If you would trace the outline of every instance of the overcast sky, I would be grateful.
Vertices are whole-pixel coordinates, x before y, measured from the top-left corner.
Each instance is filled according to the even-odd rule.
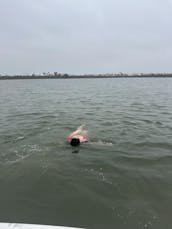
[[[4,0],[0,0],[0,74],[18,74],[50,72],[60,72],[77,74],[92,73],[114,73],[123,72],[127,73],[168,72],[172,72],[172,0]]]

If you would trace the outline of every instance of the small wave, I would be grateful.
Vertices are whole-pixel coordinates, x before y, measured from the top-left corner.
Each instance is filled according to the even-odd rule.
[[[91,168],[84,168],[86,169],[82,169],[82,171],[95,176],[101,181],[107,184],[113,185],[113,182],[109,179],[105,173],[104,173],[102,168],[97,169]]]
[[[58,114],[50,115],[52,114],[47,115],[49,114],[41,116],[40,115],[40,119],[49,119],[47,120],[52,119],[59,117],[59,115]]]
[[[161,111],[160,114],[165,115],[171,115],[171,112],[167,111]]]
[[[12,136],[8,135],[10,136],[4,136],[4,143],[12,143],[20,141],[24,139],[26,137],[22,136],[15,137],[11,135]]]
[[[12,164],[20,161],[24,159],[30,155],[24,155],[20,153],[16,150],[15,151],[7,154],[5,153],[1,153],[0,158],[0,163],[5,164]]]
[[[156,148],[169,149],[171,150],[172,148],[172,144],[171,143],[159,142],[139,142],[141,143],[136,143],[133,145],[140,147],[146,147],[147,146],[152,148]]]
[[[19,114],[21,113],[13,115],[9,115],[8,117],[12,118],[17,117],[30,116],[36,116],[42,114],[39,112],[35,112],[31,113],[25,113]]]
[[[137,150],[146,149],[161,149],[172,150],[172,143],[166,142],[162,142],[140,141],[135,142],[125,141],[126,142],[122,142],[118,144],[119,148],[120,146],[122,147],[126,147],[127,145],[127,149],[139,149]],[[144,134],[143,137],[145,137]]]
[[[96,142],[90,142],[91,145],[98,146],[113,146],[113,143],[109,142],[105,142],[101,140],[100,140]]]
[[[41,150],[41,148],[37,145],[24,145],[22,148],[22,149],[11,151],[13,152],[9,152],[7,153],[1,152],[0,157],[0,163],[11,164],[21,161],[29,157],[35,153],[40,152]]]
[[[16,138],[15,141],[19,141],[24,139],[26,137],[22,136],[20,136]]]
[[[105,126],[112,126],[113,124],[114,123],[110,122],[106,121],[108,122],[103,122],[102,125]]]
[[[143,170],[148,172],[148,166],[152,173],[153,170],[156,171],[156,175],[158,175],[158,171],[157,168],[162,167],[162,168],[166,165],[171,165],[172,161],[172,155],[160,155],[154,156],[136,155],[123,155],[121,158],[121,159],[123,162],[123,166],[127,163],[129,166],[130,171],[136,168],[137,167],[139,167],[139,170]],[[132,164],[132,168],[131,166]]]

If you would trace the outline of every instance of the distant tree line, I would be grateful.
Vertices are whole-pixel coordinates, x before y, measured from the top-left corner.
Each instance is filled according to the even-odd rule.
[[[45,73],[45,72],[41,74],[37,74],[33,73],[29,75],[0,75],[0,80],[7,79],[63,79],[86,78],[130,78],[135,77],[139,78],[148,77],[172,77],[172,73],[153,73],[145,74],[141,73],[133,74],[122,73],[122,72],[114,74],[113,73],[101,74],[89,74],[77,75],[73,75],[65,73],[60,73],[56,72],[52,73],[49,72]]]

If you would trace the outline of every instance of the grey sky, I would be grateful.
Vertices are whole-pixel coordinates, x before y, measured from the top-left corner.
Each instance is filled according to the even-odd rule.
[[[83,73],[110,73],[125,72],[129,73],[144,72],[172,72],[172,0],[70,0],[0,0],[0,73],[6,73],[13,74],[22,73],[22,74],[35,72],[38,73],[51,71],[64,72],[78,74]]]

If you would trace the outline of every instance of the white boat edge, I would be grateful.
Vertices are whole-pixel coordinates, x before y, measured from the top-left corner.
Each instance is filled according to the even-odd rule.
[[[53,226],[47,225],[31,224],[15,223],[0,223],[0,229],[14,229],[12,228],[17,229],[85,229],[83,228],[70,227],[60,226]]]

